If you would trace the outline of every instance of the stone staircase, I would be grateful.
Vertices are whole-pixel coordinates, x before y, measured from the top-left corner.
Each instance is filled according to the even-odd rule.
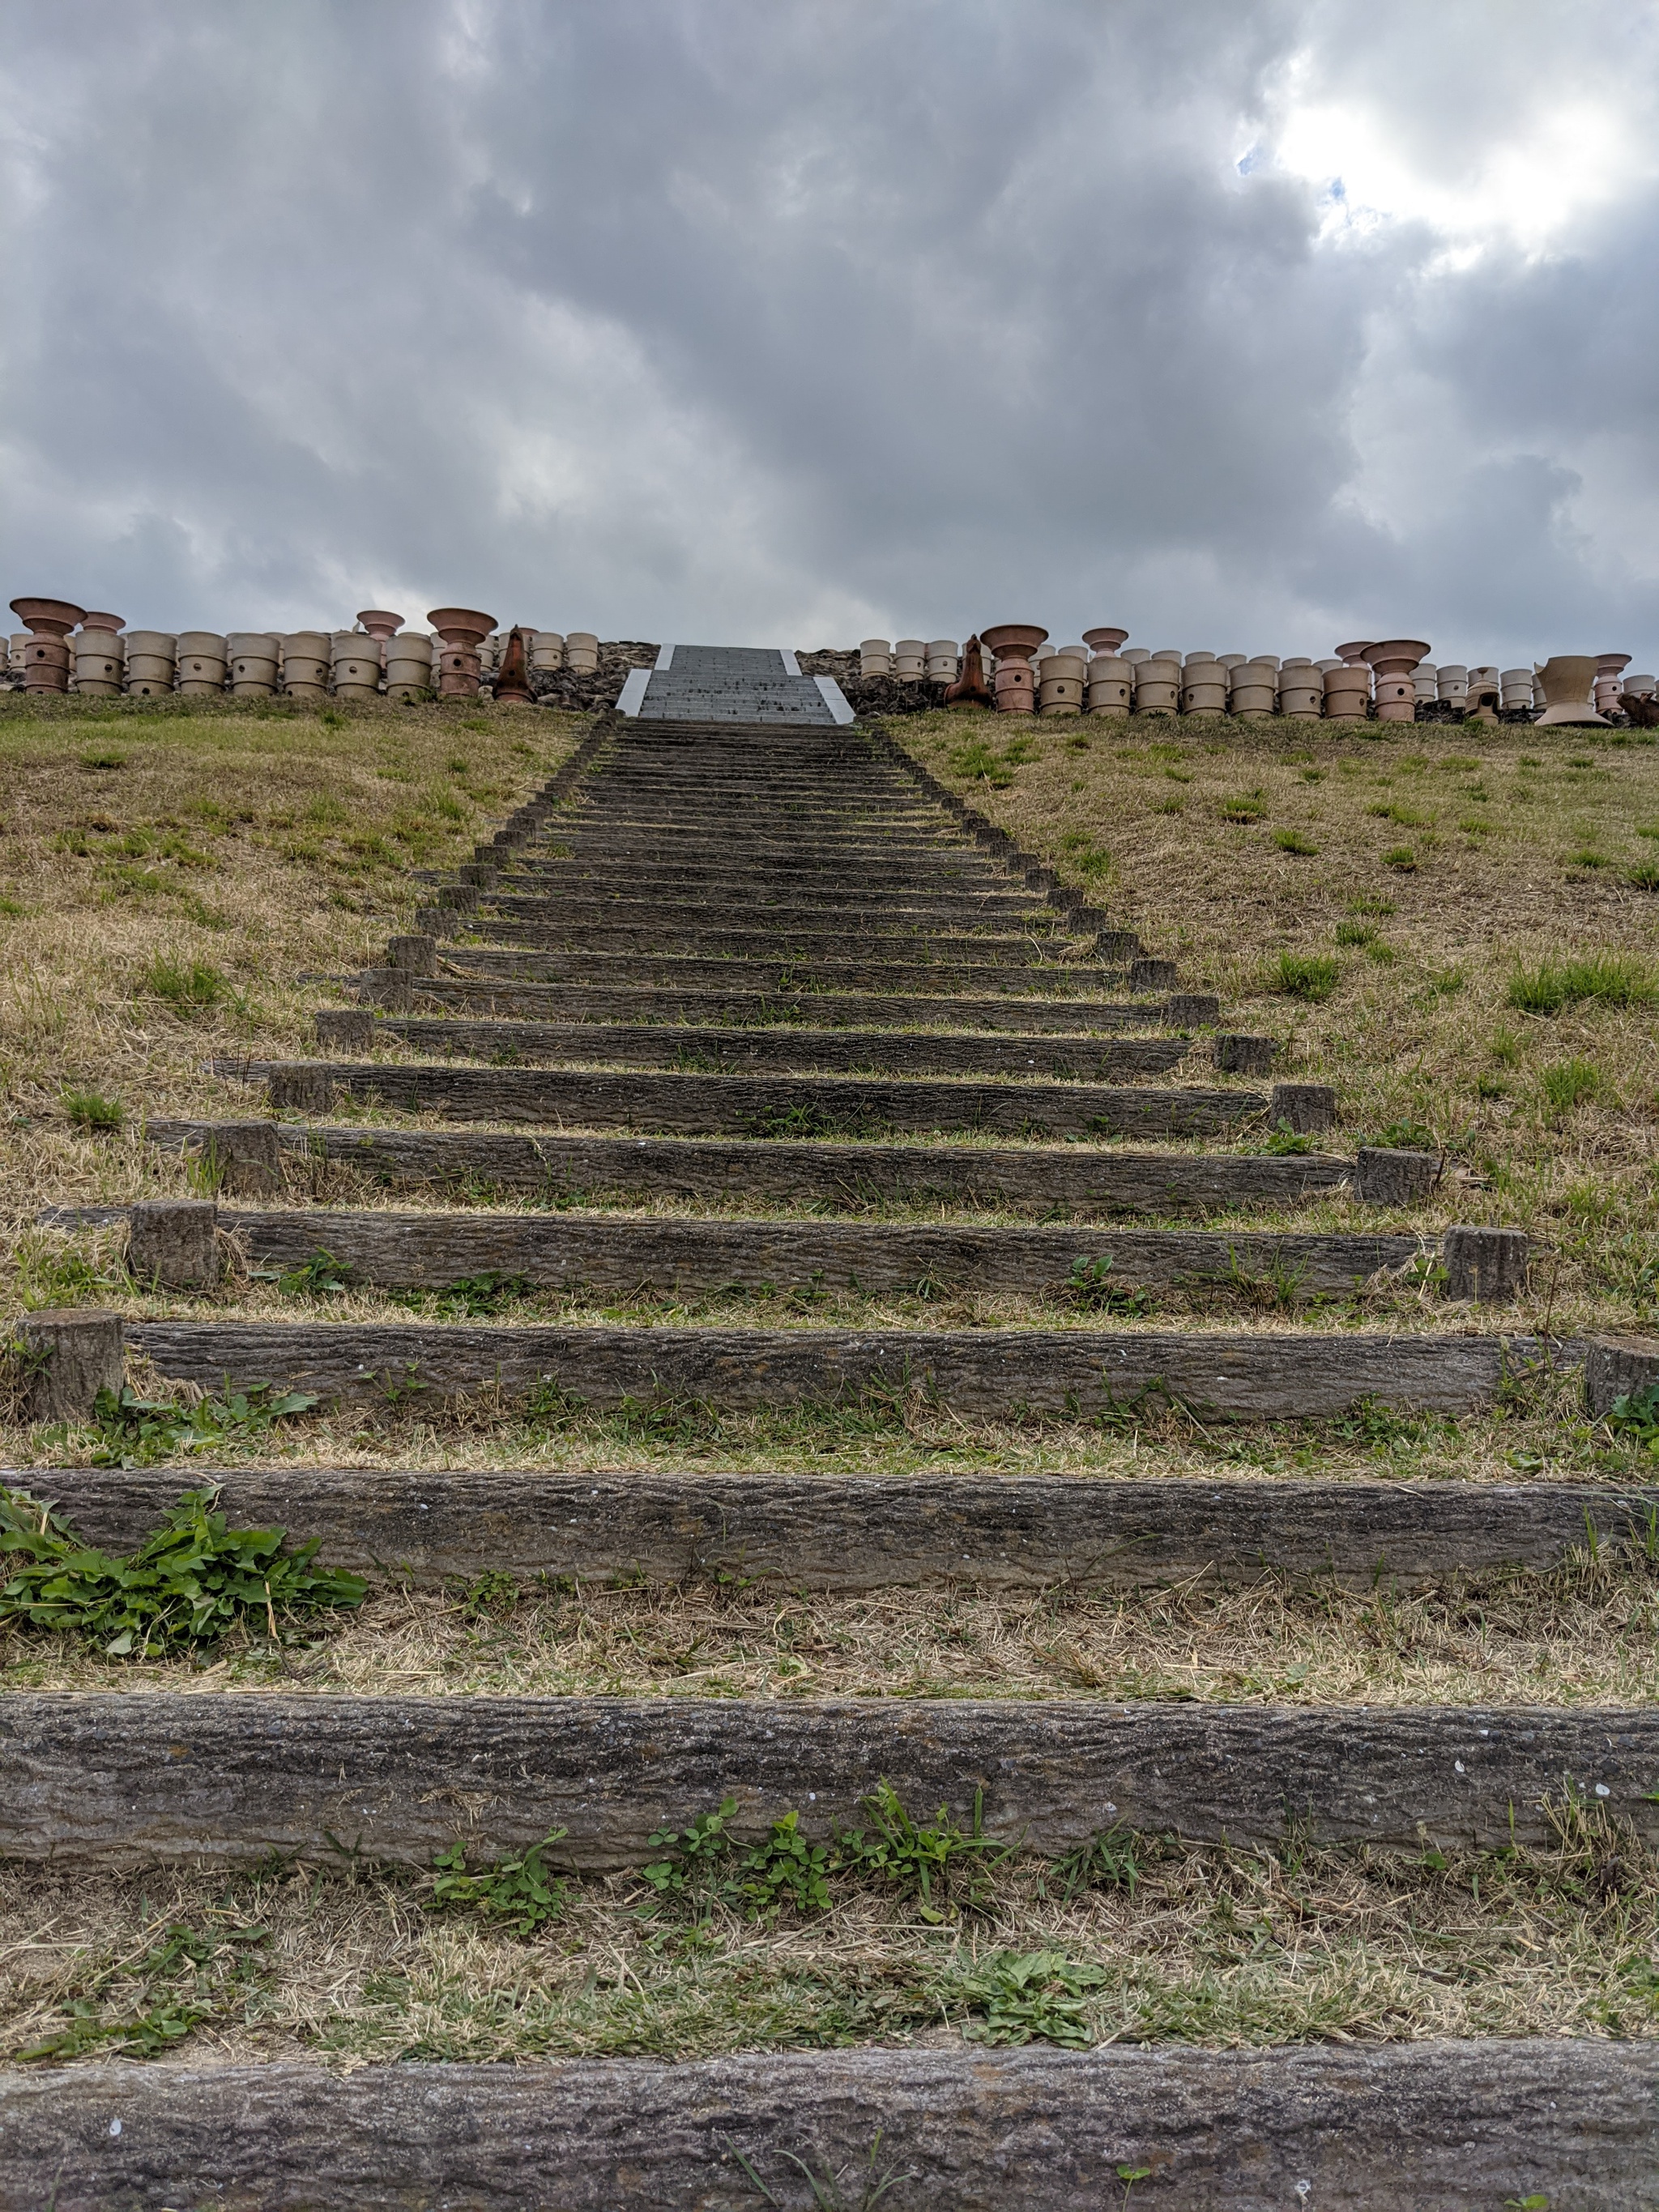
[[[690,721],[647,694],[637,721],[609,720],[356,982],[357,1004],[319,1011],[315,1058],[222,1065],[225,1077],[268,1086],[269,1117],[151,1123],[150,1138],[207,1164],[220,1194],[131,1208],[134,1272],[181,1291],[212,1282],[228,1230],[258,1267],[283,1269],[323,1249],[366,1285],[438,1288],[489,1271],[550,1291],[1017,1291],[1045,1309],[1032,1325],[716,1328],[670,1320],[548,1326],[174,1317],[129,1323],[124,1340],[166,1379],[276,1384],[370,1407],[392,1386],[603,1407],[841,1407],[898,1393],[974,1419],[1129,1421],[1173,1406],[1203,1423],[1332,1417],[1363,1401],[1412,1412],[1480,1409],[1529,1361],[1584,1362],[1593,1402],[1619,1382],[1614,1355],[1483,1327],[1524,1279],[1525,1239],[1506,1231],[1252,1228],[1249,1212],[1334,1194],[1400,1212],[1431,1198],[1437,1164],[1420,1154],[1342,1150],[1330,1090],[1273,1079],[1265,1042],[1222,1028],[1221,1009],[873,732],[800,708],[786,720]],[[1648,1711],[1110,1705],[1096,1698],[902,1703],[258,1695],[10,1696],[0,1710],[0,1852],[109,1863],[353,1852],[422,1865],[453,1837],[457,1777],[476,1808],[472,1846],[507,1851],[561,1826],[574,1867],[637,1867],[653,1835],[732,1796],[754,1830],[793,1808],[816,1828],[849,1819],[875,1778],[1054,1855],[1120,1823],[1200,1838],[1540,1841],[1565,1777],[1650,1837],[1659,1834],[1659,1715]],[[1620,1539],[1652,1508],[1653,1494],[1570,1485],[1127,1481],[1047,1476],[434,1474],[284,1467],[225,1476],[226,1510],[325,1540],[340,1565],[397,1563],[417,1583],[489,1571],[672,1580],[730,1561],[795,1590],[979,1579],[1010,1586],[1328,1569],[1358,1578],[1560,1560],[1589,1528]],[[1088,1311],[1090,1285],[1166,1288],[1284,1274],[1331,1297],[1425,1261],[1440,1265],[1455,1314],[1414,1327],[1159,1326]],[[173,1486],[153,1471],[55,1474],[54,1492],[94,1541],[127,1540]],[[420,1204],[369,1208],[287,1203],[288,1171],[319,1159],[368,1170]],[[1103,2094],[1102,2056],[1044,2058],[1054,2125]],[[465,1188],[544,1200],[545,1212],[432,1204]],[[718,706],[744,671],[712,661],[683,672]],[[1422,2154],[1447,2130],[1452,2072],[1423,2104]],[[1249,1150],[1277,1131],[1326,1137],[1328,1150]],[[690,1198],[711,1211],[653,1215],[653,1202]],[[616,2128],[649,2136],[650,2102]],[[576,2115],[572,2159],[597,2160]]]

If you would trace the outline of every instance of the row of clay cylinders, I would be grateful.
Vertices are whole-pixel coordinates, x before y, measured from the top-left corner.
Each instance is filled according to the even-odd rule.
[[[960,647],[957,641],[941,639],[927,641],[917,639],[901,639],[894,645],[884,639],[863,640],[860,647],[860,674],[862,678],[892,676],[902,681],[931,681],[950,683],[955,681],[960,668]]]

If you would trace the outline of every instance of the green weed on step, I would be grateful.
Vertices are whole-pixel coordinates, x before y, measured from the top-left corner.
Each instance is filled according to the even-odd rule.
[[[25,1491],[0,1490],[0,1624],[80,1636],[99,1645],[106,1656],[141,1659],[218,1640],[237,1626],[252,1627],[279,1640],[279,1618],[361,1604],[367,1587],[362,1577],[344,1571],[313,1566],[319,1539],[284,1552],[284,1530],[231,1529],[224,1515],[213,1510],[214,1490],[185,1492],[155,1532],[127,1557],[116,1557],[82,1543],[71,1525]]]

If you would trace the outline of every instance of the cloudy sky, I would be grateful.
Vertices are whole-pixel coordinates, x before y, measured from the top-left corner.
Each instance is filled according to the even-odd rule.
[[[1659,662],[1659,6],[1638,0],[0,0],[8,94],[0,118],[0,534],[8,591],[58,593],[156,628],[335,626],[372,604],[415,617],[453,600],[534,625],[646,639],[817,645],[1037,620],[1059,636],[1115,621],[1148,646],[1322,654],[1347,635],[1425,637],[1439,659],[1487,662],[1616,648]]]

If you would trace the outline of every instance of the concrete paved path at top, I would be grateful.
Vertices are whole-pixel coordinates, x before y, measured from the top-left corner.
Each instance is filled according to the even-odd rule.
[[[631,678],[619,706],[643,719],[774,725],[796,723],[830,725],[852,718],[838,687],[799,673],[793,654],[778,650],[676,645],[663,647],[656,667],[641,686]]]

